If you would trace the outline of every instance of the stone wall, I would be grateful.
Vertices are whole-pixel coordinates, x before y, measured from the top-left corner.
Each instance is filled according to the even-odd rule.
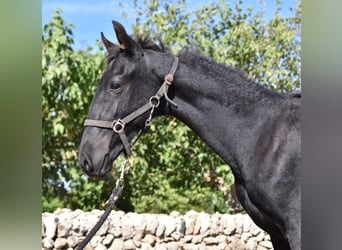
[[[208,214],[201,212],[190,211],[183,215],[173,211],[170,215],[160,214],[147,214],[125,213],[121,211],[113,211],[85,249],[86,250],[103,250],[138,249],[175,250],[179,249],[190,250],[208,250],[233,249],[240,250],[244,249],[251,250],[268,250],[272,248],[269,236],[252,222],[248,215],[238,214],[234,215],[224,214]],[[42,249],[72,249],[76,248],[77,244],[84,239],[87,232],[97,221],[104,211],[94,210],[90,212],[84,212],[80,210],[59,209],[52,213],[42,213]]]

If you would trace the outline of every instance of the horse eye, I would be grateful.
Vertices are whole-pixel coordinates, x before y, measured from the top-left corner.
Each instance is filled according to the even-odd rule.
[[[121,84],[116,82],[112,82],[110,86],[110,87],[112,90],[116,90],[117,91],[121,89]]]

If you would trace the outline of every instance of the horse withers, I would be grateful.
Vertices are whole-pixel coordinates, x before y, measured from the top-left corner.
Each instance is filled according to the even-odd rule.
[[[151,121],[152,117],[164,115],[176,117],[198,134],[232,169],[238,198],[244,208],[256,224],[269,233],[274,249],[301,249],[301,199],[300,172],[301,150],[300,95],[281,94],[268,89],[244,76],[240,71],[214,62],[200,55],[189,52],[182,52],[176,57],[154,45],[137,42],[128,36],[122,24],[112,21],[119,45],[115,44],[106,39],[101,32],[102,40],[108,52],[108,64],[90,106],[81,141],[79,156],[80,165],[89,176],[105,176],[112,168],[112,163],[122,151],[128,156],[131,152],[130,143],[133,137]]]

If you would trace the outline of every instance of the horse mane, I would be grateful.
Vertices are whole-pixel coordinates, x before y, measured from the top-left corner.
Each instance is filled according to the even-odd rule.
[[[279,92],[272,91],[263,85],[259,83],[254,79],[249,78],[243,70],[226,65],[218,63],[213,59],[209,57],[205,57],[199,50],[192,51],[187,50],[181,51],[178,55],[179,61],[184,63],[190,67],[198,70],[202,72],[206,72],[207,76],[219,82],[221,82],[225,85],[228,79],[233,82],[240,83],[241,90],[247,94],[247,92],[254,93],[258,90],[259,93],[264,93],[268,95],[275,96],[281,96]]]
[[[141,36],[138,36],[136,40],[139,45],[144,49],[147,49],[152,50],[158,52],[165,53],[170,52],[170,49],[164,45],[164,44],[160,38],[158,38],[159,45],[154,42],[153,41],[150,37],[146,36],[145,37]]]
[[[217,63],[212,59],[204,56],[200,50],[196,46],[188,49],[182,50],[178,53],[179,61],[184,63],[194,68],[198,67],[212,73],[213,76],[221,75],[224,74],[228,76],[233,72],[245,78],[247,78],[245,73],[241,70]],[[136,41],[141,48],[151,50],[162,53],[170,53],[170,49],[164,45],[163,41],[158,37],[158,44],[153,41],[149,36],[136,36],[134,40]],[[119,54],[121,49],[111,51],[107,56],[108,64],[112,60]]]
[[[178,53],[179,61],[184,63],[192,67],[200,67],[210,71],[213,76],[217,76],[217,74],[221,75],[225,73],[231,75],[232,71],[238,74],[243,77],[247,78],[245,73],[241,70],[237,69],[224,65],[216,63],[213,59],[205,57],[200,50],[196,47],[192,47],[188,49],[182,50]],[[166,47],[159,37],[158,40],[159,45],[154,42],[151,38],[147,36],[143,37],[139,35],[136,39],[137,43],[144,49],[149,49],[157,52],[166,53],[170,53],[170,48]]]
[[[187,65],[192,68],[196,68],[204,72],[207,72],[208,76],[209,76],[220,81],[225,81],[232,78],[237,81],[244,82],[243,86],[247,91],[247,86],[252,87],[252,90],[256,88],[262,91],[266,91],[270,94],[279,95],[278,93],[271,91],[267,88],[253,79],[248,78],[247,74],[243,71],[237,68],[236,68],[215,62],[212,58],[206,56],[196,47],[192,46],[191,48],[185,49],[180,51],[177,55],[179,57],[179,61]],[[157,38],[158,44],[153,41],[150,36],[135,36],[135,40],[141,48],[151,50],[162,53],[170,53],[170,49],[164,44],[160,37]],[[107,59],[108,63],[112,60],[119,54],[121,49],[113,51],[107,55]],[[298,94],[293,96],[298,97]]]
[[[245,76],[245,73],[241,70],[237,69],[224,65],[216,63],[213,59],[204,56],[200,50],[196,47],[190,47],[192,48],[181,50],[177,55],[180,61],[189,65],[195,66],[197,65],[204,68],[209,68],[213,71],[215,75],[218,73],[222,73],[228,71],[233,71],[241,75]],[[167,48],[159,37],[158,40],[159,45],[154,42],[151,38],[147,36],[144,37],[139,35],[136,39],[137,43],[144,49],[148,49],[163,53],[169,53],[171,49]]]

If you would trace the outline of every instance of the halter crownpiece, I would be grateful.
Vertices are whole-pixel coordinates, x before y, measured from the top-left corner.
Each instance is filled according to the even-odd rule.
[[[131,156],[132,152],[132,148],[130,144],[127,136],[124,130],[125,125],[139,117],[148,111],[150,111],[150,115],[145,122],[145,128],[151,125],[152,118],[155,108],[159,107],[160,100],[163,96],[167,102],[177,108],[177,104],[172,101],[168,96],[168,87],[172,84],[174,76],[178,66],[178,57],[174,57],[173,63],[169,72],[165,77],[164,81],[160,88],[155,95],[151,97],[147,103],[130,114],[121,119],[110,121],[99,120],[91,119],[86,119],[84,122],[84,126],[100,127],[101,128],[112,129],[114,133],[118,134],[121,140],[125,150],[127,159]],[[141,134],[137,138],[133,144],[137,141]]]

